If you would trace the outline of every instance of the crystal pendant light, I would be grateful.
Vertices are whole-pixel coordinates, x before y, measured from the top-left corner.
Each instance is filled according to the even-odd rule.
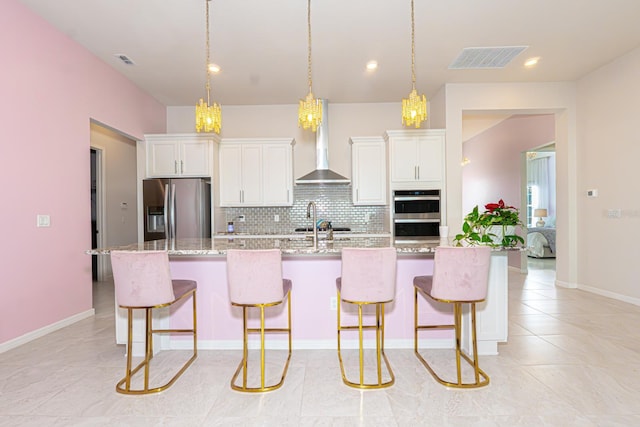
[[[307,18],[308,28],[308,78],[309,92],[304,100],[300,100],[299,102],[298,125],[304,129],[311,129],[314,133],[321,122],[322,112],[322,104],[320,99],[314,98],[312,90],[312,71],[311,48],[311,0],[308,0],[308,14]]]
[[[415,126],[415,128],[420,128],[421,124],[427,117],[427,110],[426,97],[423,95],[418,95],[415,85],[416,80],[415,69],[415,35],[414,12],[414,0],[411,0],[411,46],[412,90],[408,97],[408,98],[402,100],[402,122],[404,126]]]
[[[206,62],[205,66],[206,74],[206,92],[207,98],[205,103],[203,98],[201,98],[196,106],[196,132],[214,132],[219,134],[222,126],[221,117],[221,108],[219,104],[215,102],[211,103],[210,98],[210,39],[209,16],[209,2],[212,0],[205,0],[206,10]]]

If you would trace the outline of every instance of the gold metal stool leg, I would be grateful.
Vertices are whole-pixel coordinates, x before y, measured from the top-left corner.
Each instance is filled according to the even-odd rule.
[[[287,328],[267,328],[265,325],[265,316],[264,311],[265,307],[275,306],[283,303],[283,301],[276,303],[266,304],[244,305],[231,303],[233,305],[242,306],[243,310],[243,357],[238,366],[229,384],[233,390],[244,392],[265,392],[274,390],[280,388],[284,382],[287,373],[292,351],[291,322],[291,291],[287,295]],[[279,382],[275,384],[265,385],[265,376],[266,378],[265,365],[266,356],[265,349],[265,334],[272,332],[286,332],[288,335],[288,355]],[[260,387],[249,387],[247,379],[248,371],[248,339],[249,333],[260,333]],[[247,320],[247,310],[250,308],[260,308],[260,328],[249,328]],[[236,384],[241,369],[243,373],[242,386]]]
[[[453,302],[454,314],[454,325],[420,325],[418,318],[418,295],[419,289],[414,286],[414,352],[416,356],[439,384],[454,388],[476,388],[488,385],[490,381],[489,377],[479,366],[477,348],[476,321],[476,303],[471,301],[471,316],[472,322],[471,329],[472,337],[473,359],[462,350],[461,345],[461,330],[462,302]],[[430,329],[451,329],[452,327],[455,332],[455,345],[457,382],[446,381],[439,376],[420,353],[418,347],[418,331]],[[474,382],[463,382],[461,368],[461,359],[463,359],[473,368],[474,374]]]
[[[357,302],[345,301],[346,302],[358,305],[358,325],[351,325],[343,326],[341,323],[341,298],[340,291],[337,292],[337,318],[338,322],[337,335],[338,340],[337,347],[342,379],[345,384],[351,387],[362,389],[374,389],[385,388],[393,385],[395,381],[395,377],[384,350],[384,302],[380,303]],[[359,349],[359,382],[352,382],[347,378],[343,361],[341,347],[341,330],[355,330],[358,329]],[[376,351],[377,383],[364,383],[364,361],[363,330],[370,329],[375,330],[376,338]],[[364,325],[362,317],[362,305],[375,304],[376,306],[375,324],[371,325]],[[385,382],[382,379],[382,360],[384,360],[390,379]]]
[[[169,304],[156,307],[144,307],[145,313],[145,353],[144,358],[136,367],[132,369],[133,319],[133,307],[127,307],[128,325],[127,354],[127,363],[125,377],[116,384],[117,393],[137,395],[157,393],[167,389],[176,381],[193,362],[197,357],[197,328],[196,305],[196,293],[195,290],[184,295],[179,299]],[[193,353],[189,360],[186,361],[175,375],[166,383],[157,387],[149,388],[150,368],[150,363],[153,356],[153,333],[192,333],[194,342]],[[154,329],[152,323],[152,309],[168,306],[189,296],[193,297],[193,324],[192,329]],[[131,378],[144,367],[143,374],[143,388],[139,389],[131,389]]]

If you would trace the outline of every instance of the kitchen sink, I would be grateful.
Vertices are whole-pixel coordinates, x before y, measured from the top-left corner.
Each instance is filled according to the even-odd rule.
[[[350,232],[351,230],[350,228],[346,227],[336,227],[332,228],[334,232]],[[313,228],[312,227],[308,227],[306,228],[297,228],[293,231],[298,232],[313,232]],[[319,231],[327,231],[324,229],[319,229]]]
[[[302,236],[289,237],[283,240],[294,242],[298,242],[307,241],[312,242],[313,240],[313,236],[311,235],[300,235]],[[351,239],[350,237],[336,236],[334,235],[333,241],[347,241]],[[333,240],[329,240],[324,236],[318,236],[318,241],[321,242],[330,242]]]

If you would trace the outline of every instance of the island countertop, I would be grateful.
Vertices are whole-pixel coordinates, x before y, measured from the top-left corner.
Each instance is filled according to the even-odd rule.
[[[359,235],[339,236],[333,240],[319,239],[315,249],[312,240],[303,235],[283,236],[264,236],[230,235],[213,238],[193,238],[170,240],[157,240],[121,246],[88,250],[86,254],[97,255],[107,255],[113,250],[143,251],[158,250],[167,250],[170,256],[206,256],[225,255],[228,249],[268,249],[279,248],[284,255],[339,255],[343,248],[372,248],[395,247],[399,255],[404,254],[432,254],[440,242],[405,243],[394,245],[391,236],[371,235]]]

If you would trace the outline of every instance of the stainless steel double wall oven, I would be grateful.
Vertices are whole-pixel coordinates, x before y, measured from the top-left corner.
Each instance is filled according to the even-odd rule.
[[[440,190],[395,190],[393,193],[393,216],[394,238],[396,243],[404,243],[430,241],[439,241],[439,228],[441,224],[441,203]]]

